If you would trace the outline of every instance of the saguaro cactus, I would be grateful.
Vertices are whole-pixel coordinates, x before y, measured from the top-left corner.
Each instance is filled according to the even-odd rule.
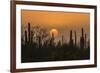
[[[76,31],[74,32],[75,36],[75,48],[77,46],[77,42]]]
[[[32,31],[31,32],[31,37],[30,35],[31,40],[30,38],[31,43],[33,43],[33,35],[34,35]]]
[[[86,33],[85,36],[85,48],[87,48],[86,43]]]
[[[73,47],[73,42],[72,33],[72,29],[70,32],[70,41],[69,42],[71,47]]]
[[[27,44],[27,31],[25,29],[25,44]]]
[[[30,27],[30,23],[28,23],[28,41],[30,42],[31,39],[30,34],[31,33],[30,30],[31,32]]]
[[[84,41],[84,32],[83,27],[81,30],[82,34],[80,40],[80,48],[82,48],[83,49],[85,44]]]
[[[62,34],[62,46],[64,42],[63,43],[64,39],[64,36]]]

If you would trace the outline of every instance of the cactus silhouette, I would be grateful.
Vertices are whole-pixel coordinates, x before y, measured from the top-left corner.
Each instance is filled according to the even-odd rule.
[[[72,30],[70,30],[70,42],[69,40],[70,47],[73,47],[73,41],[72,34]]]
[[[30,36],[30,30],[31,32],[30,27],[30,23],[28,23],[28,41],[29,43],[31,39]]]
[[[67,36],[63,35],[60,35],[59,39],[55,42],[55,40],[58,38],[54,37],[54,33],[53,32],[51,36],[50,37],[48,30],[45,29],[47,28],[41,28],[43,27],[36,25],[37,26],[32,26],[30,25],[32,24],[28,23],[26,28],[24,28],[26,29],[22,31],[23,33],[23,35],[21,37],[21,41],[25,43],[26,44],[22,44],[21,42],[21,62],[37,62],[52,61],[57,61],[72,60],[78,60],[89,59],[90,57],[90,43],[89,41],[91,40],[85,41],[87,40],[87,36],[86,33],[85,33],[83,28],[81,28],[80,33],[81,31],[81,35],[79,36],[77,36],[77,32],[75,30],[73,34],[73,30],[70,30],[69,33],[69,38],[68,40]],[[77,37],[81,37],[79,39],[81,40],[76,40],[79,38]],[[65,41],[65,39],[67,39],[68,42]],[[66,38],[64,38],[65,36]],[[78,45],[77,43],[78,41]],[[80,48],[79,46],[80,44]],[[85,48],[87,49],[84,49]]]
[[[84,49],[84,44],[85,46],[84,39],[84,32],[83,27],[81,30],[82,34],[80,40],[80,48],[83,49]]]
[[[27,31],[25,29],[25,43],[26,45],[28,41],[27,38],[28,40],[27,35]]]
[[[77,46],[77,42],[76,31],[74,32],[75,34],[75,48]]]

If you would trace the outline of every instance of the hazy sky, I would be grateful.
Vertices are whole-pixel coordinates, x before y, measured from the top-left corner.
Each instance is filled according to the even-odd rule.
[[[31,26],[35,25],[39,25],[44,28],[48,29],[48,33],[49,32],[53,29],[56,29],[58,32],[57,40],[59,39],[60,41],[62,34],[64,37],[65,41],[68,40],[69,40],[69,34],[70,30],[73,30],[73,32],[76,31],[78,40],[79,40],[79,39],[81,35],[81,29],[83,26],[85,33],[86,31],[87,37],[88,39],[90,35],[89,32],[90,34],[90,14],[88,13],[83,13],[67,12],[61,12],[45,11],[36,11],[32,10],[34,11],[28,10],[22,10],[21,13],[22,22],[22,26],[27,26],[28,22],[30,22]],[[73,40],[74,38],[74,32],[73,34]]]

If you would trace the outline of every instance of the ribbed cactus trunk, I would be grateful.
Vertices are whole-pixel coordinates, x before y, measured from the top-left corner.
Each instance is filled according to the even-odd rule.
[[[72,39],[72,29],[70,32],[70,42]]]
[[[54,44],[54,33],[52,33],[52,39],[51,37],[52,43],[53,46]]]
[[[25,29],[25,43],[26,45],[28,41],[27,38],[27,31]]]
[[[82,29],[82,39],[84,36],[84,31],[82,27],[81,31]]]
[[[76,31],[74,32],[75,34],[75,47],[77,47],[77,42]]]
[[[33,42],[33,32],[31,30],[31,37],[30,35],[31,38],[30,40],[32,44]]]
[[[62,46],[64,41],[64,36],[62,34]]]
[[[85,36],[85,48],[87,48],[86,41],[86,33]]]
[[[31,32],[30,27],[30,23],[28,23],[28,40],[29,44],[31,40],[30,34]]]
[[[73,42],[72,33],[72,29],[70,32],[70,40],[69,44],[70,42],[70,47],[73,47]]]
[[[84,31],[82,27],[81,32],[82,30],[82,35],[80,39],[80,48],[82,48],[82,49],[85,47],[84,44],[85,46],[84,41],[85,43],[84,38]]]

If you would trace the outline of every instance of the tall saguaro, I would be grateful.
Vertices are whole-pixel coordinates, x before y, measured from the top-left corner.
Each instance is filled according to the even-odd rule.
[[[80,40],[80,48],[83,48],[81,49],[85,48],[85,44],[84,37],[84,32],[83,27],[81,30],[82,34]]]
[[[52,33],[52,35],[50,39],[50,45],[53,46],[54,44],[54,33]]]
[[[62,34],[62,46],[64,42],[63,43],[64,39],[64,36]]]
[[[77,46],[77,42],[76,31],[74,32],[75,36],[75,48]]]
[[[52,33],[52,45],[54,45],[54,33]]]
[[[71,47],[73,47],[73,42],[72,33],[72,29],[70,32],[70,41],[69,42]]]
[[[85,36],[85,48],[87,48],[86,43],[86,33]]]
[[[30,23],[28,23],[28,42],[30,42],[31,38],[30,36],[31,34],[30,30],[31,32],[30,27]]]
[[[33,31],[31,31],[31,37],[30,35],[31,41],[30,39],[31,43],[33,43],[33,34],[34,36]]]
[[[25,29],[25,44],[27,44],[27,31]]]

